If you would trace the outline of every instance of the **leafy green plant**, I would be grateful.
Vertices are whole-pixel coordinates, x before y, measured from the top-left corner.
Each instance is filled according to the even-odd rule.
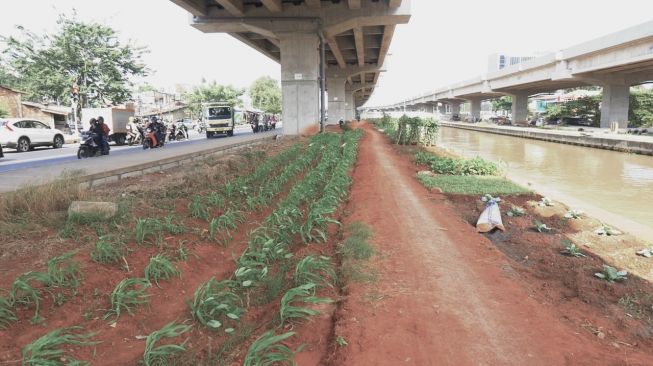
[[[619,271],[613,267],[603,264],[603,270],[594,274],[597,278],[603,279],[611,283],[625,281],[627,278],[627,271]]]
[[[512,206],[510,210],[507,211],[507,215],[510,217],[520,217],[524,215],[525,214],[525,210],[523,208],[515,206]]]
[[[339,335],[336,338],[336,344],[341,347],[348,345],[348,343],[345,338]]]
[[[149,302],[148,296],[146,293],[146,289],[150,287],[150,283],[147,279],[141,278],[126,278],[121,281],[114,289],[110,295],[111,308],[104,317],[106,319],[112,316],[119,317],[122,313],[126,311],[131,315],[133,314],[133,309],[140,304],[144,304]]]
[[[165,338],[175,338],[191,330],[191,326],[183,324],[175,324],[175,321],[167,324],[162,328],[153,332],[147,337],[143,357],[144,366],[169,365],[173,357],[180,352],[185,351],[185,345],[189,339],[187,339],[180,344],[176,344],[156,345]]]
[[[218,281],[214,278],[212,278],[196,289],[193,300],[190,306],[193,318],[202,324],[213,330],[221,328],[229,333],[233,331],[235,323],[239,320],[241,316],[245,311],[242,300],[232,289],[235,283],[232,281]]]
[[[336,279],[336,274],[329,257],[323,256],[314,257],[312,256],[307,256],[297,263],[294,276],[294,280],[295,286],[299,286],[312,283],[317,285],[332,286]]]
[[[104,264],[114,264],[118,262],[125,254],[125,247],[121,243],[115,242],[111,236],[101,236],[97,241],[94,249],[91,253],[91,259],[97,263]]]
[[[71,346],[90,346],[100,343],[96,341],[89,341],[96,333],[79,334],[75,332],[82,327],[75,326],[64,328],[56,329],[48,333],[29,344],[22,349],[22,365],[27,366],[53,366],[76,365],[82,365],[88,363],[77,360],[66,352]]]
[[[179,246],[176,252],[177,254],[177,259],[181,261],[186,261],[188,258],[188,251],[185,247],[183,242],[182,240],[179,244]]]
[[[501,202],[501,198],[499,197],[494,197],[491,195],[486,193],[481,197],[481,201],[485,203],[496,203]]]
[[[292,319],[307,319],[311,316],[319,314],[317,310],[301,306],[296,306],[292,303],[299,302],[306,304],[313,304],[330,303],[334,301],[328,298],[319,298],[314,295],[316,285],[312,283],[309,283],[289,289],[284,295],[281,300],[280,314],[281,322],[284,323]]]
[[[17,277],[12,284],[9,300],[11,304],[20,304],[26,306],[35,305],[35,313],[32,321],[37,321],[39,318],[39,314],[41,299],[39,291],[32,286],[32,282],[37,281],[43,283],[48,280],[46,275],[36,272],[27,272]]]
[[[16,314],[13,310],[13,305],[10,299],[4,297],[0,297],[0,329],[5,329],[13,322],[17,320]]]
[[[541,222],[537,220],[535,220],[534,225],[535,225],[534,229],[540,233],[543,233],[550,232],[552,229],[547,226],[546,224]]]
[[[47,262],[47,286],[52,287],[69,287],[73,288],[79,285],[82,275],[79,264],[72,259],[72,258],[76,252],[72,251],[52,258]]]
[[[595,229],[595,233],[599,235],[612,236],[620,235],[623,234],[619,231],[606,225],[604,225],[596,230]]]
[[[583,217],[584,212],[580,210],[571,210],[566,213],[565,213],[564,217],[568,219],[579,219]]]
[[[293,332],[287,332],[280,335],[276,335],[271,331],[267,331],[253,342],[248,350],[244,360],[243,366],[261,366],[284,365],[296,365],[294,358],[295,353],[300,351],[302,347],[294,351],[285,345],[280,343],[296,334]]]
[[[143,219],[139,218],[136,219],[135,234],[135,238],[138,244],[141,245],[145,244],[147,239],[149,238],[153,239],[152,244],[161,245],[163,241],[163,235],[164,231],[173,234],[179,234],[184,232],[187,230],[182,226],[174,223],[174,216],[168,216],[162,221],[156,218],[147,218]]]
[[[149,264],[145,267],[144,274],[144,278],[151,283],[153,281],[159,287],[158,280],[163,279],[169,280],[172,276],[180,276],[180,272],[176,268],[173,263],[162,254],[158,254],[150,258]]]
[[[209,211],[205,204],[204,204],[202,196],[194,196],[188,206],[192,217],[197,218],[208,221],[210,216]]]
[[[554,206],[554,203],[551,199],[547,197],[542,197],[542,198],[538,203],[539,206],[547,207]]]
[[[213,192],[207,196],[206,200],[208,204],[215,207],[222,208],[225,206],[226,200],[224,196],[218,192]]]
[[[566,241],[563,241],[564,248],[565,249],[561,251],[561,253],[569,256],[578,257],[586,257],[586,256],[581,250],[581,249],[577,247],[574,243],[568,240],[564,240]]]
[[[242,213],[238,211],[233,210],[230,208],[217,218],[213,218],[209,224],[209,236],[215,240],[216,235],[219,231],[221,233],[225,241],[227,239],[232,240],[231,230],[235,230],[237,228],[237,224],[244,222],[244,217]]]

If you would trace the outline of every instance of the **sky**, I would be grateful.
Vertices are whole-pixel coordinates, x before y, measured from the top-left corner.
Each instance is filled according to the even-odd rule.
[[[653,19],[653,0],[623,0],[605,3],[594,0],[549,0],[540,2],[520,0],[467,0],[463,1],[411,0],[412,14],[409,24],[397,25],[387,59],[387,72],[383,73],[368,105],[388,104],[484,74],[487,69],[488,55],[497,52],[514,52],[528,54],[535,52],[555,51],[618,31]],[[15,25],[20,25],[37,33],[55,31],[57,14],[70,12],[75,8],[79,19],[107,24],[117,30],[121,38],[148,47],[149,52],[143,59],[154,72],[146,80],[153,85],[171,91],[176,84],[196,85],[203,79],[245,88],[258,77],[268,75],[279,80],[280,65],[227,34],[205,34],[188,25],[188,15],[183,9],[166,0],[50,0],[18,1],[0,0],[0,35],[16,34]]]

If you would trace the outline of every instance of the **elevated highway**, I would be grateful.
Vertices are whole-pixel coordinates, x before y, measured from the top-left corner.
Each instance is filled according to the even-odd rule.
[[[328,89],[328,114],[330,121],[354,118],[355,108],[364,104],[374,90],[380,72],[384,71],[384,62],[397,24],[407,23],[410,18],[410,0],[170,0],[190,13],[190,25],[205,33],[227,33],[281,64],[281,84],[283,96],[283,118],[285,134],[299,134],[315,125],[319,119],[319,106],[327,104],[319,101],[320,90]]]
[[[370,110],[390,111],[395,110],[416,110],[425,109],[430,111],[445,104],[450,104],[452,113],[457,115],[461,103],[469,102],[472,117],[479,118],[481,101],[507,95],[512,96],[512,114],[514,122],[521,122],[527,119],[527,101],[529,96],[561,89],[585,86],[600,86],[604,89],[601,107],[601,127],[609,127],[611,122],[618,122],[621,129],[627,127],[629,102],[629,88],[633,85],[653,81],[653,20],[645,23],[556,52],[549,53],[521,64],[509,66],[501,70],[458,83],[440,88],[390,105],[366,108]]]

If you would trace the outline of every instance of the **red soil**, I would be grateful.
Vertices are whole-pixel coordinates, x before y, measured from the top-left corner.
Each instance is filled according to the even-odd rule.
[[[562,308],[554,306],[539,292],[538,286],[548,287],[546,281],[533,281],[533,276],[522,276],[518,263],[497,250],[493,243],[474,229],[441,194],[430,193],[414,179],[415,168],[407,158],[398,156],[383,136],[369,126],[364,126],[367,132],[361,143],[349,205],[351,212],[347,222],[361,221],[370,226],[375,234],[372,241],[378,253],[372,263],[379,279],[375,286],[352,284],[348,287],[347,297],[338,311],[334,334],[345,338],[350,345],[336,348],[329,364],[341,365],[653,365],[653,355],[638,344],[618,343],[611,339],[618,336],[629,337],[628,332],[603,314],[577,300]],[[610,335],[602,339],[587,331],[588,325],[611,327],[602,331]],[[553,293],[564,291],[564,285],[552,281],[551,286],[562,286]],[[581,317],[587,326],[583,327],[578,322]],[[547,258],[553,263],[559,258]],[[573,306],[580,307],[571,313]]]

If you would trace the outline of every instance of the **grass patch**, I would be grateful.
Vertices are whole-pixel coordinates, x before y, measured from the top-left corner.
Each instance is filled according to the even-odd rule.
[[[71,346],[91,346],[100,342],[87,340],[96,334],[95,333],[79,334],[74,332],[82,327],[68,327],[54,330],[50,332],[24,347],[22,350],[22,365],[27,366],[52,366],[79,365],[86,364],[65,353]]]
[[[419,174],[417,179],[426,187],[430,189],[437,187],[441,189],[444,193],[481,195],[485,194],[498,195],[505,195],[530,193],[530,190],[522,187],[504,178],[489,176],[469,176],[441,175],[433,177]]]
[[[501,169],[494,163],[479,157],[468,159],[461,158],[440,156],[429,152],[422,151],[415,154],[415,163],[429,166],[432,171],[439,174],[450,175],[482,175],[480,176],[490,175],[495,176],[501,174]]]
[[[348,234],[346,238],[342,243],[338,245],[337,252],[345,259],[350,259],[363,260],[368,259],[373,255],[374,251],[368,241],[372,237],[372,232],[370,228],[364,224],[359,222],[355,222],[350,225],[347,230]]]
[[[117,240],[111,236],[107,235],[101,237],[97,240],[95,249],[91,253],[91,257],[94,262],[102,264],[114,264],[118,262],[125,254],[126,250],[125,245]]]

